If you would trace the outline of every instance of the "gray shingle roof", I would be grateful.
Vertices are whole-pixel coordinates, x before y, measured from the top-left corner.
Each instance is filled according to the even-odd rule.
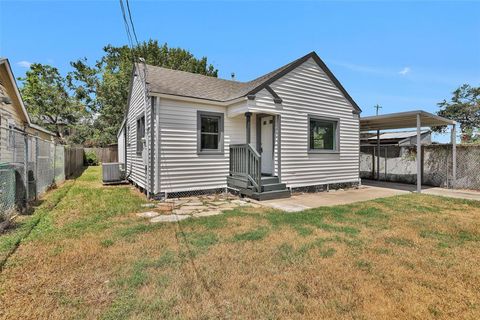
[[[169,69],[150,65],[146,65],[147,69],[147,81],[149,84],[149,89],[153,92],[188,97],[198,98],[223,102],[233,100],[245,96],[251,91],[289,66],[291,63],[249,82],[242,82],[222,79],[188,72]]]
[[[310,58],[313,58],[350,102],[357,112],[362,111],[314,51],[304,56],[275,70],[249,82],[243,82],[227,80],[193,73],[169,69],[150,65],[146,65],[146,80],[149,86],[150,92],[165,94],[209,100],[221,102],[225,102],[249,95],[253,95],[287,73],[291,71]]]

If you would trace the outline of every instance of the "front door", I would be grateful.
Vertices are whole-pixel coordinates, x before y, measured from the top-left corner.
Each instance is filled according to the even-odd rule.
[[[264,174],[273,175],[273,123],[274,119],[273,116],[260,117],[261,123],[261,127],[260,125],[261,131],[261,159],[262,173]]]

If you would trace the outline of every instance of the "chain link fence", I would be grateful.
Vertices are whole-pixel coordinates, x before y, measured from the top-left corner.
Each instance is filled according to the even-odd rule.
[[[480,145],[457,145],[456,178],[454,181],[453,174],[452,144],[446,144],[444,145],[430,145],[422,147],[422,161],[421,165],[422,173],[422,184],[432,186],[450,188],[480,190]],[[360,177],[364,179],[378,179],[382,181],[408,183],[412,184],[416,183],[417,170],[416,163],[417,155],[415,146],[382,145],[379,151],[376,146],[362,146],[360,157]],[[379,177],[377,177],[377,167],[379,167]]]
[[[33,136],[17,130],[5,128],[0,128],[0,213],[14,210],[22,212],[26,209],[29,201],[33,200],[46,191],[54,184],[64,181],[66,177],[66,150],[65,146]],[[83,158],[81,164],[74,166],[78,171],[79,166],[83,168]]]

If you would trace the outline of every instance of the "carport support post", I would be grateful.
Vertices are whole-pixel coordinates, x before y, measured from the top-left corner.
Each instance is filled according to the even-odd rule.
[[[421,175],[421,165],[422,161],[421,156],[421,120],[420,113],[417,113],[416,117],[417,127],[417,155],[416,159],[417,169],[417,192],[421,194],[421,186],[422,182]]]
[[[377,130],[377,180],[380,180],[380,130]]]
[[[454,188],[455,188],[456,180],[456,163],[457,159],[456,154],[456,124],[453,124],[452,127],[451,135],[452,151],[452,182],[451,187]]]

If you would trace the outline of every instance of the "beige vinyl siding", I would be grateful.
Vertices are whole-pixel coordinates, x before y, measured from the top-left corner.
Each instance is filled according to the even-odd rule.
[[[136,139],[137,127],[136,123],[139,116],[145,113],[145,92],[142,78],[137,75],[134,76],[128,111],[127,120],[125,128],[129,127],[127,141],[127,162],[126,169],[129,179],[144,189],[146,186],[146,162],[145,165],[141,154],[137,155],[137,146]],[[145,127],[149,127],[149,113],[146,114],[145,121]],[[145,135],[147,138],[148,131],[146,128]]]
[[[0,125],[3,127],[8,127],[6,119],[12,119],[17,127],[23,129],[23,127],[27,125],[27,120],[22,109],[20,100],[18,98],[15,92],[15,84],[13,84],[9,76],[7,69],[6,64],[2,64],[0,67],[0,96],[10,98],[11,102],[10,104],[0,102],[0,115],[2,118],[2,122]]]
[[[18,130],[22,130],[27,126],[27,121],[21,108],[20,102],[15,93],[15,89],[8,74],[5,64],[0,65],[0,97],[6,97],[10,99],[10,103],[0,102],[0,163],[5,162],[12,162],[16,159],[12,148],[8,148],[9,130],[8,132],[9,124],[13,123]],[[20,138],[20,135],[16,134],[16,139]]]
[[[255,103],[251,105],[251,110],[256,112],[281,113],[281,180],[290,187],[298,187],[321,184],[348,182],[356,182],[359,178],[359,116],[352,113],[353,108],[340,91],[318,65],[311,58],[303,64],[283,77],[274,82],[271,86],[283,100],[282,105],[274,104],[272,96],[265,90],[260,91],[256,96]],[[308,152],[308,115],[338,118],[340,129],[340,153],[314,154]],[[275,162],[276,169],[278,172],[278,162]]]
[[[222,106],[216,106],[205,104],[199,104],[191,102],[182,102],[161,98],[159,107],[160,131],[160,192],[168,192],[191,191],[197,190],[221,188],[226,188],[226,180],[229,170],[229,144],[245,143],[245,117],[241,115],[231,118],[227,116],[227,108]],[[216,155],[197,154],[197,111],[217,112],[224,114],[224,154]],[[253,130],[252,139],[254,134]]]

